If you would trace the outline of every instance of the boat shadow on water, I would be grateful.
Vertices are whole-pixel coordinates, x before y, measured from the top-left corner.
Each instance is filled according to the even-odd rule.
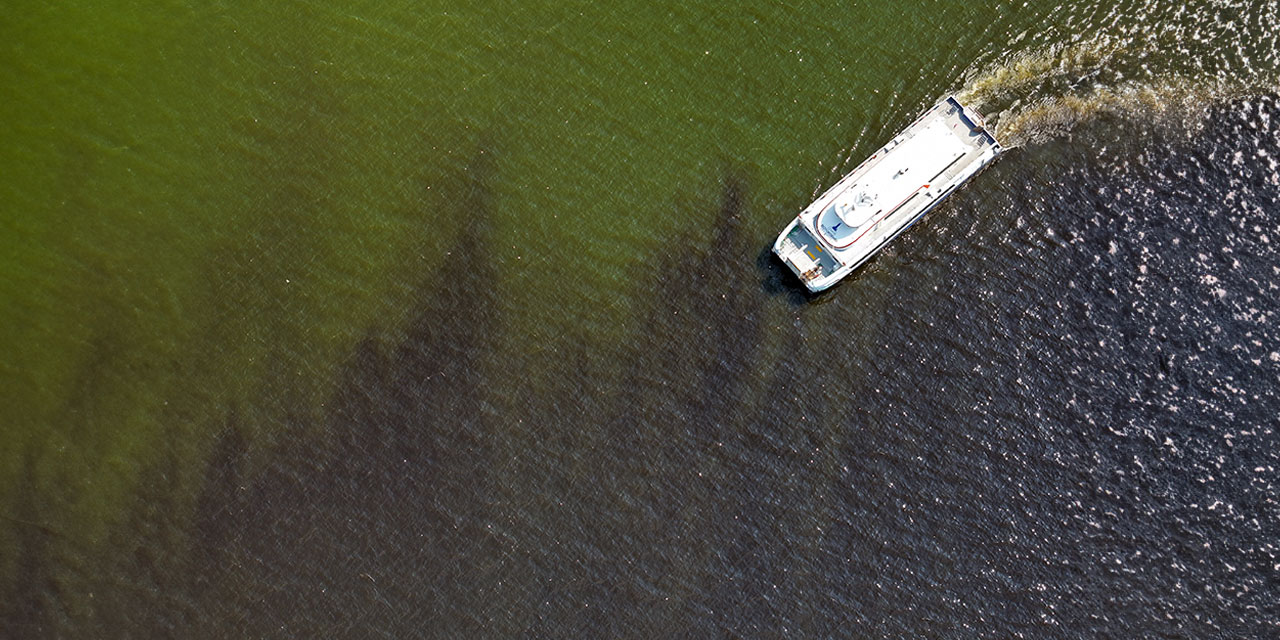
[[[789,272],[773,252],[769,243],[761,246],[756,259],[756,265],[760,273],[760,283],[762,291],[769,296],[785,296],[786,300],[793,306],[801,306],[825,296],[821,294],[809,294],[799,279]]]
[[[799,307],[812,304],[825,304],[835,299],[834,292],[837,287],[814,293],[809,291],[804,285],[781,261],[772,250],[771,244],[766,244],[761,246],[756,259],[756,266],[759,272],[761,290],[769,297],[783,296],[791,307]],[[846,282],[856,280],[858,276],[858,271],[846,278]]]

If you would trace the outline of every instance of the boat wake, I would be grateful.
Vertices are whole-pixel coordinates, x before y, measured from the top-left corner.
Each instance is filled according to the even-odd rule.
[[[1202,129],[1214,107],[1230,100],[1275,93],[1280,89],[1280,47],[1273,35],[1280,27],[1276,5],[1223,1],[1210,7],[1164,6],[1157,2],[1140,2],[1107,15],[1089,14],[1058,16],[1058,22],[1031,39],[1025,33],[1012,40],[1025,48],[1003,55],[994,63],[976,67],[956,95],[961,101],[988,115],[1005,147],[1039,144],[1068,135],[1083,125],[1108,120],[1127,126],[1138,124],[1191,135]]]
[[[1028,104],[1001,111],[997,118],[997,136],[1009,147],[1043,143],[1070,133],[1079,126],[1106,117],[1133,124],[1154,125],[1167,131],[1193,135],[1204,127],[1214,105],[1237,98],[1272,92],[1270,88],[1224,83],[1205,83],[1175,76],[1151,81],[1126,83],[1115,87],[1098,87],[1085,92],[1040,98]]]

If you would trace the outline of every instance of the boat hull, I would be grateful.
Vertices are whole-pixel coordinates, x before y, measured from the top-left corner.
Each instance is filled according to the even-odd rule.
[[[860,266],[913,225],[999,156],[1003,148],[985,127],[980,116],[949,97],[921,115],[912,124],[797,215],[779,235],[772,250],[812,293],[828,289]]]

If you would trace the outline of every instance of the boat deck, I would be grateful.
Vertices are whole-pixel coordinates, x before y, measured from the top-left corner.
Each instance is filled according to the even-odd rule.
[[[936,178],[937,183],[951,183],[962,174],[970,172],[973,165],[981,160],[982,156],[990,154],[989,142],[990,138],[989,134],[982,130],[953,128],[952,133],[960,137],[969,149],[959,160],[940,173]]]
[[[1003,150],[975,113],[966,109],[952,97],[935,105],[801,212],[775,243],[775,250],[811,290],[822,290],[848,274],[993,160]]]
[[[812,273],[816,277],[832,273],[842,266],[832,253],[824,248],[803,225],[794,225],[783,241],[789,252],[796,256],[797,265],[803,273]]]

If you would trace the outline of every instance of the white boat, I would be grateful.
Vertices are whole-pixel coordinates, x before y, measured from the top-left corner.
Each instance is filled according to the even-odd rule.
[[[779,235],[773,250],[813,293],[826,289],[845,277],[995,159],[1004,149],[987,129],[980,115],[950,96],[921,115],[911,125],[803,210]]]

